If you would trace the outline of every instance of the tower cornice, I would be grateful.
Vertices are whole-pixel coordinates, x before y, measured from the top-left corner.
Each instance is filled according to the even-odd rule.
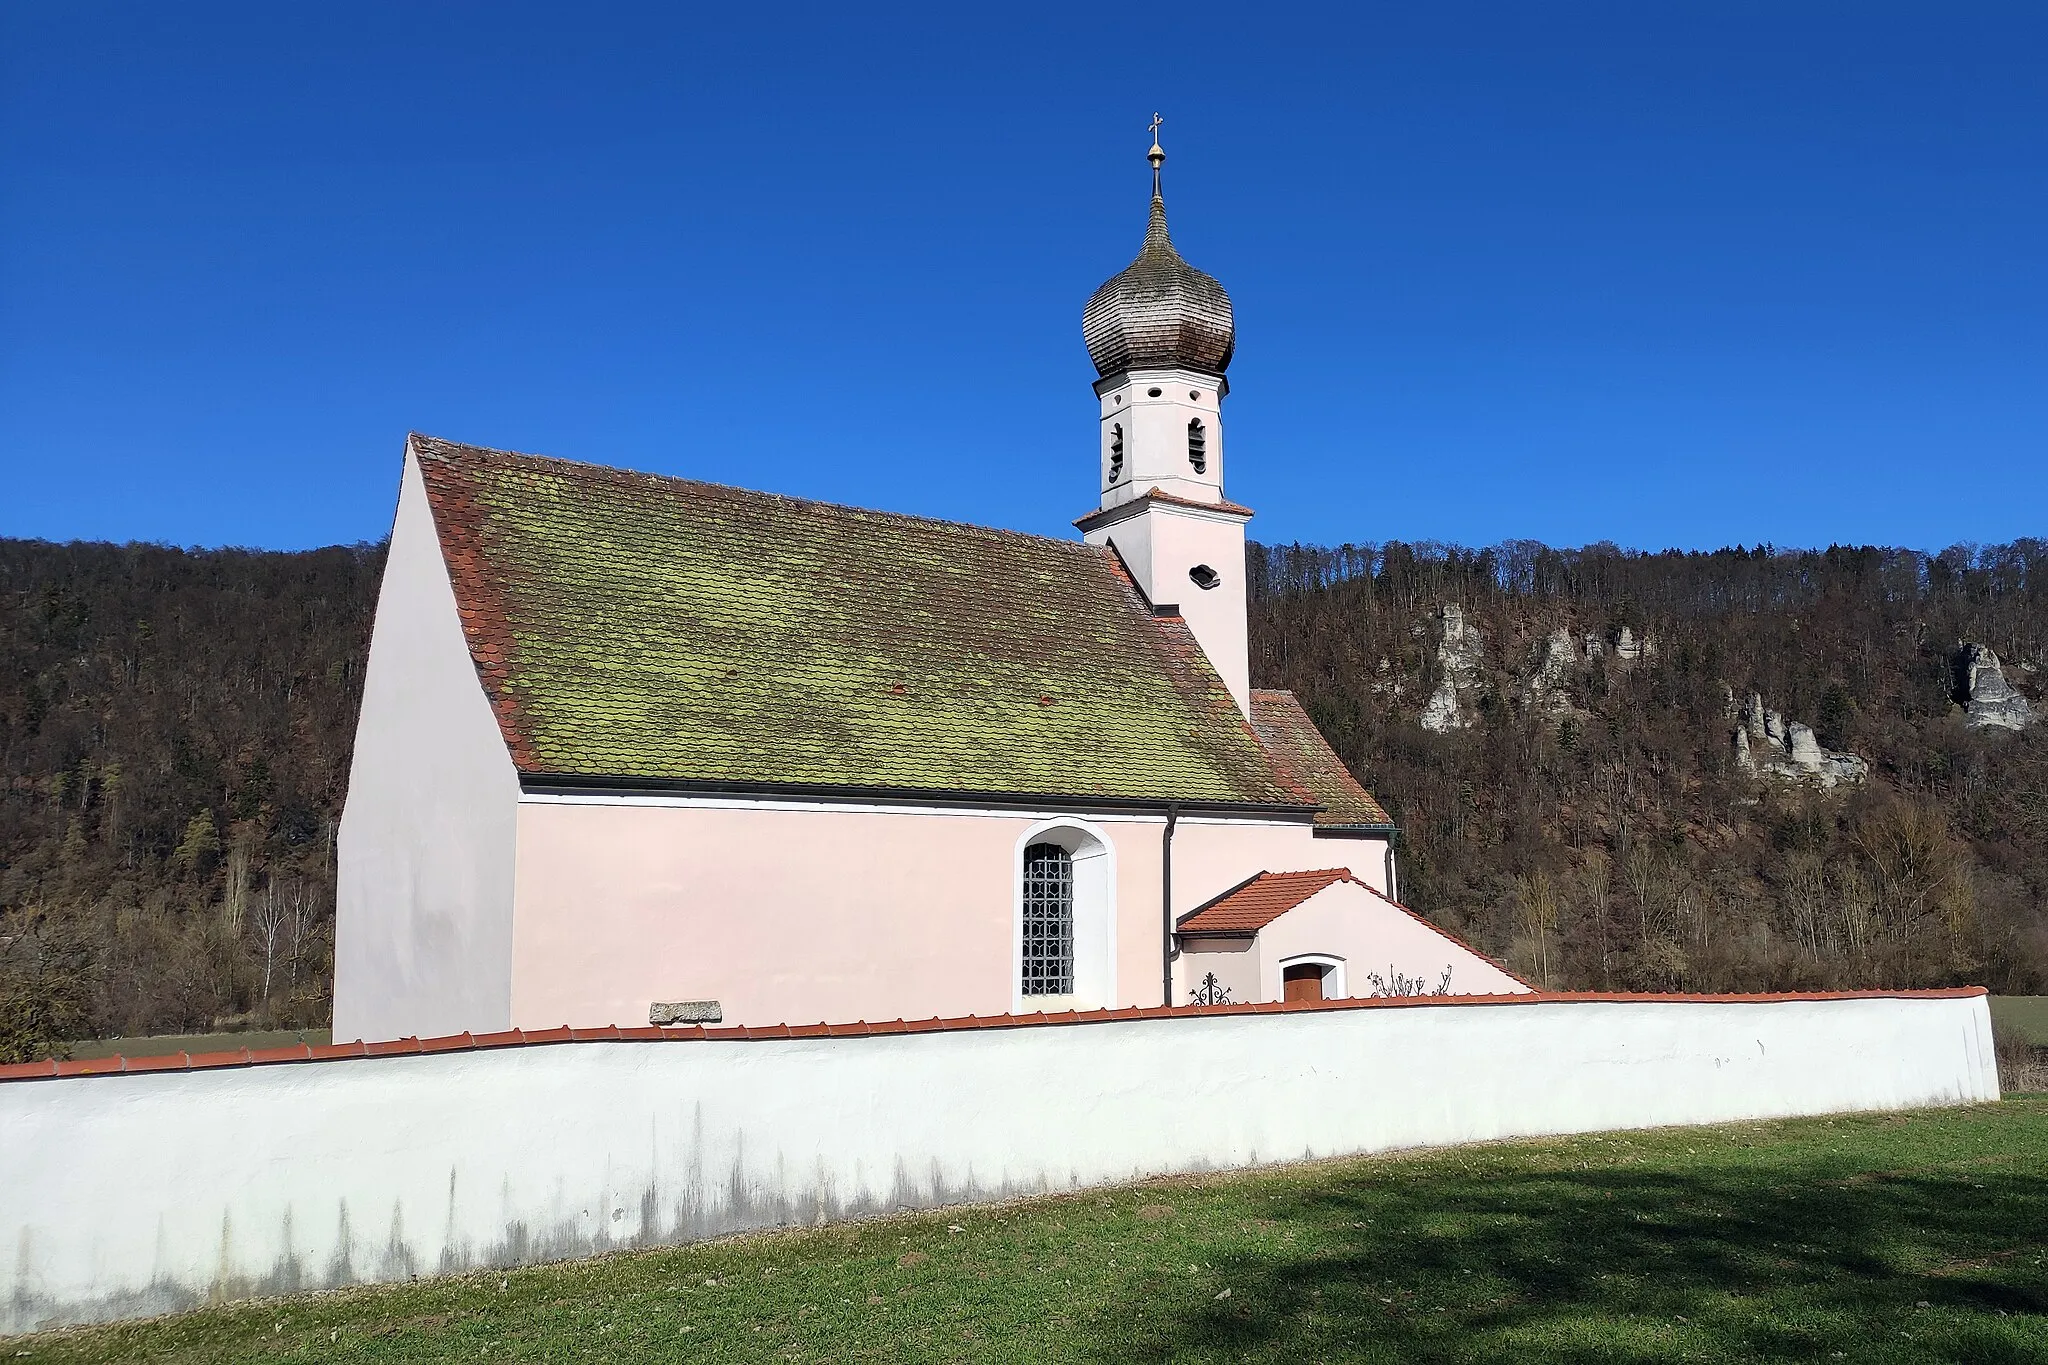
[[[1115,525],[1154,508],[1214,520],[1241,524],[1255,515],[1253,509],[1229,502],[1204,502],[1181,497],[1153,488],[1114,505],[1098,509],[1071,523],[1083,533]]]
[[[1194,380],[1204,383],[1213,389],[1219,399],[1229,396],[1230,388],[1228,378],[1218,372],[1189,367],[1133,367],[1100,377],[1092,386],[1094,394],[1099,398],[1121,387],[1135,387],[1149,380],[1184,382]]]

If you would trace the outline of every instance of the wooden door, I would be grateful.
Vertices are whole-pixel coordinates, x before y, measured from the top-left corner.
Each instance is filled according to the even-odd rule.
[[[1283,968],[1283,999],[1288,1002],[1299,1001],[1320,1001],[1324,999],[1323,981],[1326,968],[1318,964],[1298,964]]]

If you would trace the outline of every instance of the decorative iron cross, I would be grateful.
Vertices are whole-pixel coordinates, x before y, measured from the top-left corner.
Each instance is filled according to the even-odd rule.
[[[1154,145],[1158,144],[1158,131],[1163,122],[1161,115],[1156,110],[1148,127],[1151,134]]]

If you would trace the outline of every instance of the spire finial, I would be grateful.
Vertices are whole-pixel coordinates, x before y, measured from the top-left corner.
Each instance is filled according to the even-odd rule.
[[[1164,120],[1156,110],[1148,127],[1152,137],[1152,144],[1147,155],[1154,171],[1154,193],[1156,198],[1160,193],[1160,171],[1166,156],[1159,143],[1158,132]]]

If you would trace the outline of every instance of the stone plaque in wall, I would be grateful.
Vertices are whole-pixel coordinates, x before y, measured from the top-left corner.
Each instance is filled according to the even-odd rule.
[[[718,1023],[723,1020],[720,1001],[697,1001],[655,1002],[650,1005],[649,1022],[655,1026],[668,1026],[684,1024]]]

